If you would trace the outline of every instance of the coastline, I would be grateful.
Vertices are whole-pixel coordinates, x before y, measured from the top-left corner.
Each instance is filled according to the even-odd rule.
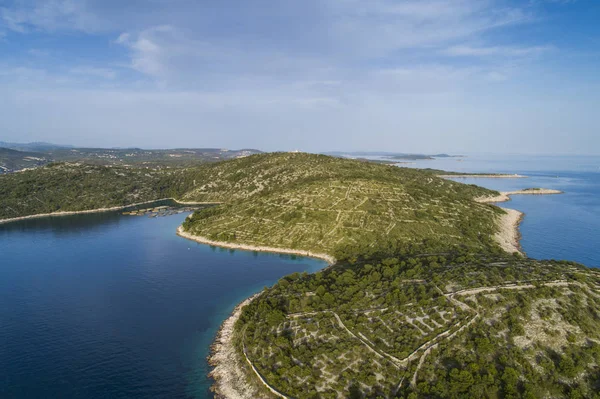
[[[228,318],[222,323],[211,347],[208,363],[213,368],[209,375],[214,381],[211,390],[217,399],[253,399],[261,396],[257,389],[247,382],[247,378],[242,366],[243,361],[238,354],[233,342],[235,325],[241,315],[243,308],[249,304],[262,293],[257,293],[239,304]],[[177,235],[183,238],[203,244],[225,248],[271,253],[286,254],[305,256],[325,260],[330,266],[336,263],[335,258],[329,255],[291,249],[237,244],[215,241],[188,233],[183,230],[183,226],[178,226]],[[272,390],[258,374],[257,375],[267,389]],[[278,396],[285,397],[277,392],[273,391]],[[250,367],[254,367],[250,362]]]
[[[494,239],[506,252],[511,253],[517,252],[522,255],[525,255],[520,244],[521,238],[519,227],[524,217],[524,213],[517,210],[499,207],[506,213],[498,218],[499,231],[494,235]],[[510,201],[512,195],[550,195],[563,194],[564,192],[558,190],[548,189],[525,189],[516,191],[504,192],[500,192],[498,196],[476,198],[475,201],[482,203],[497,203]]]
[[[98,208],[89,210],[73,211],[62,211],[50,213],[37,214],[6,219],[0,219],[0,225],[23,220],[51,217],[57,217],[74,215],[79,214],[86,214],[110,212],[123,210],[135,206],[140,206],[162,201],[171,200],[181,205],[218,205],[222,203],[210,202],[189,202],[179,201],[173,198],[163,198],[154,200],[131,204],[122,206],[118,206],[106,208]]]
[[[198,236],[188,233],[183,230],[183,226],[179,226],[177,230],[177,235],[184,238],[203,244],[225,248],[259,252],[294,255],[310,257],[325,260],[330,266],[336,263],[336,259],[329,255],[307,251],[284,248],[261,246],[256,246],[240,244],[218,241],[214,241],[202,236]]]
[[[251,399],[257,397],[258,393],[254,387],[247,383],[245,374],[242,369],[241,361],[233,343],[233,335],[235,325],[241,315],[243,308],[249,304],[261,294],[258,293],[238,304],[232,313],[222,324],[211,347],[211,351],[208,360],[209,365],[214,368],[208,375],[215,381],[210,390],[215,394],[215,398],[228,399]]]
[[[499,207],[506,213],[498,218],[499,231],[494,236],[494,238],[499,245],[508,253],[512,253],[516,252],[522,255],[525,255],[520,244],[521,236],[519,229],[519,227],[524,217],[524,213],[517,210]]]
[[[559,190],[549,189],[526,189],[522,190],[513,191],[505,192],[500,192],[498,196],[476,198],[475,201],[482,203],[491,203],[506,202],[511,200],[510,196],[515,195],[551,195],[564,194],[564,192]]]

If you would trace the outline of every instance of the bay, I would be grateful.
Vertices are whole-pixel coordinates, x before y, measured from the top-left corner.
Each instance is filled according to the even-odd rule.
[[[0,398],[210,398],[207,357],[218,327],[239,302],[284,276],[296,272],[314,272],[326,266],[323,261],[291,256],[220,249],[199,244],[176,236],[176,228],[184,221],[185,214],[158,218],[122,216],[116,212],[29,220],[0,226]]]

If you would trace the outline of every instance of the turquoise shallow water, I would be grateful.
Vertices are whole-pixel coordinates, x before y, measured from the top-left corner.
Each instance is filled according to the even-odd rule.
[[[174,232],[186,215],[151,219],[144,217],[125,217],[113,213],[33,220],[0,226],[0,398],[208,398],[210,382],[206,377],[209,369],[206,359],[210,345],[221,323],[239,302],[265,286],[273,285],[280,277],[298,271],[314,272],[325,266],[324,262],[313,259],[210,248],[178,237]]]

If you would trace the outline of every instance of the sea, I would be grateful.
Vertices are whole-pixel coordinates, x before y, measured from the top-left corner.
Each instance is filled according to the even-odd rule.
[[[175,231],[187,215],[183,214],[156,218],[125,216],[116,212],[28,220],[0,226],[0,398],[87,398],[211,398],[207,359],[211,344],[220,326],[238,303],[284,276],[296,272],[315,272],[325,267],[326,262],[309,258],[215,248],[178,237]]]
[[[452,180],[467,184],[473,184],[499,191],[514,191],[529,188],[545,188],[563,191],[561,195],[513,195],[511,200],[497,205],[507,208],[516,209],[526,214],[520,226],[521,245],[527,256],[537,259],[561,259],[579,262],[589,267],[600,267],[600,156],[560,156],[469,154],[459,158],[438,158],[431,160],[410,161],[402,167],[426,168],[468,173],[495,173],[523,175],[527,178],[457,178]]]
[[[128,216],[113,212],[27,220],[0,226],[0,398],[212,398],[207,357],[219,326],[239,302],[284,276],[296,272],[315,272],[327,266],[324,261],[300,257],[215,248],[178,237],[175,232],[187,214],[155,218]],[[600,157],[584,157],[469,154],[463,158],[441,158],[400,165],[404,167],[431,168],[462,172],[517,173],[528,177],[523,179],[456,179],[461,182],[506,191],[535,187],[558,189],[566,193],[552,196],[517,196],[501,206],[522,210],[526,215],[521,226],[522,246],[528,256],[538,259],[567,259],[600,268]]]

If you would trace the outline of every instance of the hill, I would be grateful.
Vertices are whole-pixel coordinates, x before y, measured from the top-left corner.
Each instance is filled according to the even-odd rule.
[[[211,360],[218,366],[213,374],[219,383],[226,372],[239,397],[340,398],[458,398],[529,398],[556,397],[598,398],[600,384],[600,273],[572,263],[500,257],[482,257],[460,251],[442,256],[394,257],[351,265],[340,264],[313,275],[292,274],[263,292],[243,309],[228,342],[233,344],[226,362],[222,360],[223,348]],[[217,383],[217,392],[221,392],[222,384]]]
[[[174,168],[193,167],[204,163],[215,162],[238,158],[260,153],[261,151],[253,149],[244,149],[234,150],[211,148],[146,149],[134,148],[84,148],[69,146],[64,146],[41,142],[37,143],[14,143],[0,142],[0,148],[22,152],[22,157],[37,158],[40,162],[31,162],[35,159],[29,159],[29,162],[23,162],[3,168],[3,161],[9,156],[0,152],[0,173],[18,171],[22,169],[41,166],[51,162],[87,163],[88,164],[110,166],[124,166],[136,168],[144,167],[157,168]],[[23,155],[26,151],[30,154]]]
[[[121,206],[169,197],[177,197],[184,192],[187,186],[185,178],[186,172],[182,170],[157,171],[153,170],[97,166],[82,164],[56,163],[38,169],[3,175],[0,176],[0,219],[4,219],[63,211],[80,211]]]
[[[294,249],[331,254],[340,260],[377,252],[393,252],[415,246],[414,251],[439,250],[456,245],[463,245],[479,250],[495,247],[490,237],[497,231],[496,219],[503,213],[499,208],[476,203],[474,199],[491,191],[479,187],[465,185],[438,178],[428,172],[318,155],[281,153],[259,155],[224,163],[208,165],[196,173],[195,188],[183,195],[184,200],[227,203],[219,207],[198,212],[184,224],[184,229],[189,233],[215,241]]]
[[[7,148],[20,151],[29,152],[44,152],[60,148],[70,148],[71,146],[58,145],[50,143],[42,142],[20,143],[13,143],[0,141],[0,147]]]
[[[7,173],[24,169],[42,166],[50,162],[49,158],[45,154],[34,152],[21,151],[0,147],[0,174]]]
[[[105,165],[139,167],[169,167],[173,168],[190,167],[209,162],[215,162],[243,157],[258,153],[261,151],[251,149],[233,150],[224,149],[204,148],[160,149],[120,148],[107,149],[101,148],[53,148],[47,152],[52,159],[63,162],[82,162],[100,165]]]

